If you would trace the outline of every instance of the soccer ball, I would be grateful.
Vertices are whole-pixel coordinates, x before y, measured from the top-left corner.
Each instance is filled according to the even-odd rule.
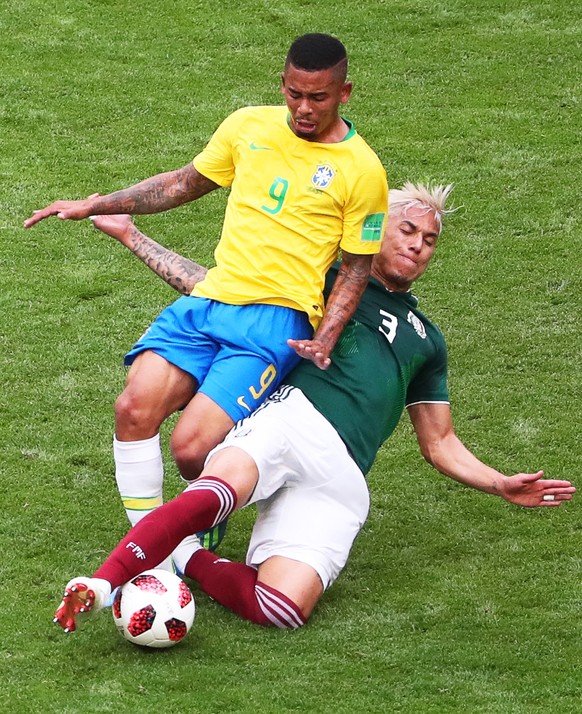
[[[168,571],[160,569],[150,569],[134,577],[118,590],[112,606],[112,614],[116,627],[126,640],[135,644],[152,648],[165,648],[173,646],[185,637],[193,624],[195,613],[195,605],[193,596],[187,585],[176,575]]]

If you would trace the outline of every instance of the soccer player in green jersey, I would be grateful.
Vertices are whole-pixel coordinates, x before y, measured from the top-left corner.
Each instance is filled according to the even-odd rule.
[[[440,331],[420,310],[409,288],[425,272],[436,248],[450,187],[406,186],[390,192],[390,212],[381,251],[374,259],[371,276],[361,302],[333,352],[331,368],[324,372],[310,362],[303,362],[286,378],[285,383],[251,416],[239,422],[220,445],[210,453],[201,477],[172,501],[159,508],[131,530],[91,578],[78,577],[69,582],[54,620],[67,631],[74,630],[77,615],[104,606],[113,589],[173,552],[178,569],[194,580],[214,599],[254,623],[294,629],[305,623],[325,589],[333,583],[346,563],[353,541],[366,520],[370,500],[365,477],[382,442],[391,434],[406,406],[424,457],[440,472],[466,485],[522,506],[557,506],[571,498],[576,489],[568,481],[543,479],[543,472],[507,476],[481,462],[455,435],[448,398],[446,345]],[[126,217],[99,220],[98,227],[124,243],[170,283],[184,288],[200,277],[201,267],[165,250],[139,232]],[[227,561],[204,549],[191,534],[219,523],[233,510],[254,503],[258,508],[245,564]],[[329,283],[336,279],[337,269],[331,269]]]
[[[171,450],[184,479],[197,478],[207,455],[237,421],[250,414],[280,384],[281,380],[303,356],[323,369],[329,367],[331,351],[365,289],[373,255],[379,251],[384,226],[388,192],[385,171],[377,156],[339,111],[349,98],[353,87],[347,79],[348,58],[342,42],[326,34],[303,35],[291,45],[281,77],[286,106],[243,107],[224,120],[203,150],[186,167],[150,178],[134,186],[105,196],[96,194],[82,201],[57,201],[40,210],[24,223],[27,228],[50,216],[73,221],[100,214],[143,214],[160,212],[191,202],[220,187],[231,187],[221,235],[215,254],[216,264],[191,291],[165,310],[126,356],[129,369],[126,386],[116,402],[114,452],[117,485],[132,525],[162,502],[163,469],[159,437],[160,425],[173,413],[183,408],[171,437]],[[324,308],[323,289],[325,274],[342,249],[342,262],[338,278]]]

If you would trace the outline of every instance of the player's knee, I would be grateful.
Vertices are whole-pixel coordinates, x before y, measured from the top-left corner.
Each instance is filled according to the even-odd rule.
[[[185,419],[181,418],[172,432],[170,443],[172,454],[183,478],[187,480],[192,480],[198,477],[202,471],[209,452],[222,441],[232,425],[230,422],[217,424],[207,419]]]
[[[147,401],[140,398],[129,390],[124,390],[116,400],[114,408],[116,433],[118,437],[133,439],[143,439],[155,434],[159,430],[161,422],[157,413]]]
[[[209,445],[198,439],[195,434],[183,435],[176,429],[172,434],[170,444],[172,455],[183,479],[192,480],[198,477],[202,471],[207,454],[214,445]]]
[[[295,630],[305,625],[313,608],[310,604],[306,607],[297,602],[300,598],[292,598],[280,590],[257,580],[255,586],[256,611],[257,623],[282,629]]]
[[[291,631],[299,629],[305,626],[309,620],[309,616],[305,616],[304,613],[302,619],[297,619],[291,624],[280,624],[276,625],[281,629],[285,629]]]

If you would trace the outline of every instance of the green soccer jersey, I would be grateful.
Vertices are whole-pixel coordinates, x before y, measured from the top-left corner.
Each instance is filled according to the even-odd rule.
[[[369,471],[379,448],[395,429],[405,407],[418,402],[448,403],[446,344],[440,330],[417,309],[417,299],[410,293],[391,292],[372,277],[353,318],[346,327],[331,356],[332,364],[325,372],[308,361],[303,361],[284,381],[299,388],[313,404],[336,429],[364,474]],[[330,290],[337,273],[337,264],[327,273],[326,294]]]

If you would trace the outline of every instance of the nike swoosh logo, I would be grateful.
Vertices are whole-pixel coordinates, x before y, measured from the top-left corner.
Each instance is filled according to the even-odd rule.
[[[250,148],[253,150],[274,150],[270,147],[256,145],[253,141],[250,145]]]

